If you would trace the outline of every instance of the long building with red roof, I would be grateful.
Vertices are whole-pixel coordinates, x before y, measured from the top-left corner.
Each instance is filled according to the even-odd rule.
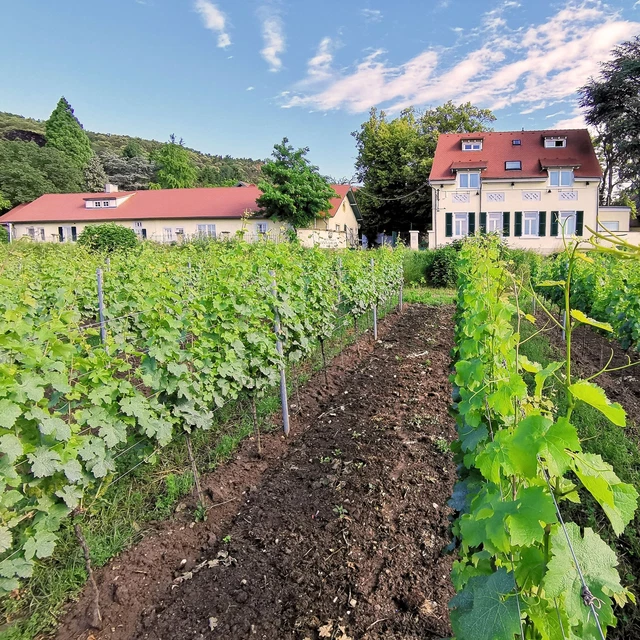
[[[262,216],[255,201],[262,194],[258,186],[241,184],[236,187],[149,190],[121,192],[113,185],[107,185],[103,193],[45,194],[32,202],[18,206],[1,217],[0,222],[8,227],[12,241],[27,237],[35,241],[73,242],[87,225],[108,222],[114,222],[134,229],[141,238],[165,242],[200,236],[231,238],[242,232],[249,237],[280,235],[287,227],[281,222]],[[360,215],[353,189],[348,185],[331,185],[337,195],[331,201],[331,207],[324,218],[319,218],[314,226],[318,229],[343,234],[347,245],[357,242]]]
[[[487,132],[440,135],[429,180],[433,197],[433,227],[429,234],[429,246],[439,246],[482,230],[502,235],[510,246],[548,253],[562,249],[564,236],[587,237],[590,229],[629,232],[629,209],[599,207],[599,187],[603,174],[587,129],[563,130]]]

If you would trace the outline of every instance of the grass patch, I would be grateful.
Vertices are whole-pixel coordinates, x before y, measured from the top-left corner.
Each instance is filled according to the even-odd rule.
[[[577,428],[583,451],[599,455],[612,466],[621,480],[634,486],[640,493],[640,451],[637,425],[630,424],[626,429],[616,426],[597,410],[579,401],[573,412],[571,422]],[[624,584],[632,589],[636,595],[640,594],[640,515],[636,511],[636,516],[627,527],[624,534],[618,538],[614,533],[604,512],[588,492],[581,490],[581,504],[562,502],[560,506],[564,517],[575,522],[582,527],[591,527],[615,550],[620,562],[618,569]],[[609,631],[608,640],[627,640],[640,637],[640,608],[628,603],[624,608],[614,610],[619,622],[616,628]],[[555,349],[543,333],[528,340],[520,349],[521,353],[545,366],[551,361],[561,360],[564,356]],[[555,382],[551,392],[561,415],[565,412],[567,401],[563,386]],[[521,332],[523,340],[537,330],[528,323],[522,323]]]
[[[405,288],[403,293],[404,301],[408,303],[419,303],[431,305],[437,305],[454,304],[457,293],[455,289],[440,288],[436,288],[420,286],[414,286]]]

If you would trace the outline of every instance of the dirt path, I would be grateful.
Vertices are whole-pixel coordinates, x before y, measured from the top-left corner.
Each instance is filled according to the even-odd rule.
[[[305,389],[303,419],[295,426],[299,434],[288,444],[273,436],[262,461],[254,462],[243,456],[215,473],[217,484],[209,482],[218,502],[240,497],[210,512],[209,522],[190,528],[188,523],[175,522],[102,570],[100,577],[105,627],[92,635],[96,640],[240,638],[316,639],[437,638],[450,634],[446,604],[454,592],[449,580],[452,557],[440,553],[449,542],[447,501],[455,479],[455,469],[443,446],[455,437],[453,422],[446,412],[451,398],[448,378],[452,338],[452,308],[411,306],[399,317],[391,318],[379,344],[358,362],[353,349],[353,370],[340,377],[338,370],[330,377],[330,390]],[[59,640],[85,638],[83,600],[60,627]]]

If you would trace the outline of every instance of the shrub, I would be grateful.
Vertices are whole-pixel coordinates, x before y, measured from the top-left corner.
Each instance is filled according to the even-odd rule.
[[[86,226],[78,238],[78,244],[94,251],[105,251],[110,252],[116,250],[130,249],[136,246],[138,242],[137,236],[132,229],[113,223],[105,223],[103,224]]]
[[[9,235],[7,230],[4,226],[0,225],[0,244],[7,244],[9,241]]]
[[[463,245],[464,241],[456,240],[456,241],[436,249],[430,252],[433,256],[431,262],[426,268],[427,284],[434,287],[443,287],[452,288],[456,286],[458,275],[457,267],[458,257],[458,253]]]
[[[427,276],[427,270],[433,261],[434,251],[418,251],[406,250],[403,257],[404,277],[405,284],[417,284],[425,281]]]

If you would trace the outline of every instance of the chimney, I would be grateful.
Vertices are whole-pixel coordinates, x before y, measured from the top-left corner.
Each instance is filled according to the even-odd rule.
[[[118,186],[113,184],[107,183],[105,186],[105,193],[114,193],[118,192]]]

